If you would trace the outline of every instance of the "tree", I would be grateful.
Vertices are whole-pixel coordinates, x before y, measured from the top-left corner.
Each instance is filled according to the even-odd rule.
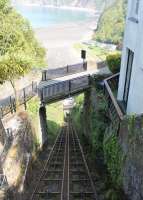
[[[44,66],[45,64],[45,51],[39,44],[35,38],[34,34],[30,25],[28,21],[26,20],[11,7],[10,8],[9,0],[0,0],[0,81],[1,83],[7,80],[10,81],[11,84],[14,90],[15,96],[16,100],[17,99],[17,95],[15,83],[15,80],[19,78],[36,66]]]
[[[0,82],[2,83],[6,80],[10,81],[11,84],[13,88],[16,101],[16,106],[18,102],[17,96],[17,92],[15,84],[15,79],[16,79],[22,76],[26,73],[31,69],[31,65],[32,61],[30,58],[31,57],[24,56],[26,55],[21,52],[15,52],[17,53],[12,52],[11,54],[9,53],[0,57]]]

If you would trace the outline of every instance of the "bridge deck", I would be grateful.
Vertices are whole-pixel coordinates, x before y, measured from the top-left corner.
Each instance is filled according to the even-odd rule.
[[[43,103],[48,103],[68,97],[69,95],[73,95],[77,93],[82,92],[86,90],[90,87],[90,78],[92,75],[100,73],[100,71],[96,69],[97,70],[90,70],[74,74],[62,77],[56,78],[52,80],[46,81],[41,81],[38,87],[38,94],[40,98]]]
[[[96,70],[89,70],[82,72],[78,73],[65,76],[56,78],[54,79],[52,79],[48,81],[41,81],[38,87],[40,89],[46,86],[61,82],[62,82],[76,78],[78,78],[86,75],[90,75],[97,74],[99,72],[96,68]]]

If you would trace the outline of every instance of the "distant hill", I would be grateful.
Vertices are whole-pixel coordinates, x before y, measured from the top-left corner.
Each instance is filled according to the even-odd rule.
[[[71,6],[80,7],[91,8],[99,10],[102,10],[104,8],[106,0],[10,0],[13,2],[11,3],[15,3],[32,4],[47,5],[62,6]],[[115,0],[108,0],[108,4],[109,4],[113,1]]]
[[[94,38],[99,41],[113,43],[117,44],[121,44],[122,42],[124,30],[125,23],[126,9],[127,4],[127,0],[116,0],[113,4],[104,11],[99,21],[98,27],[96,32]]]

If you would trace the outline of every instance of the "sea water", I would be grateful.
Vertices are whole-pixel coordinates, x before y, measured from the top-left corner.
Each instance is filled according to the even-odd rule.
[[[74,9],[70,9],[54,7],[41,6],[35,5],[15,5],[15,8],[25,17],[29,20],[34,28],[47,27],[51,25],[61,24],[73,22],[82,22],[90,20],[93,18],[93,13],[82,10]]]

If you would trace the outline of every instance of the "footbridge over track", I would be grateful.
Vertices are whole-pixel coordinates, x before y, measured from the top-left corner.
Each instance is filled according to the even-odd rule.
[[[81,93],[85,91],[91,87],[91,80],[94,75],[100,73],[99,70],[95,69],[97,70],[89,70],[82,72],[74,74],[56,78],[52,80],[45,81],[41,81],[38,87],[38,96],[40,97],[41,103],[46,104],[51,103],[55,101],[61,100],[70,96],[72,96]]]
[[[38,95],[40,99],[41,103],[39,110],[40,121],[41,127],[41,144],[44,144],[47,139],[47,129],[48,125],[47,124],[47,119],[46,104],[49,104],[69,97],[75,95],[82,93],[84,93],[84,108],[85,112],[84,117],[85,115],[89,116],[90,112],[89,105],[91,105],[91,88],[93,87],[93,83],[92,81],[94,76],[98,74],[102,74],[107,72],[103,70],[99,70],[95,69],[97,70],[89,70],[68,75],[50,80],[49,79],[45,80],[42,79],[38,86]]]

